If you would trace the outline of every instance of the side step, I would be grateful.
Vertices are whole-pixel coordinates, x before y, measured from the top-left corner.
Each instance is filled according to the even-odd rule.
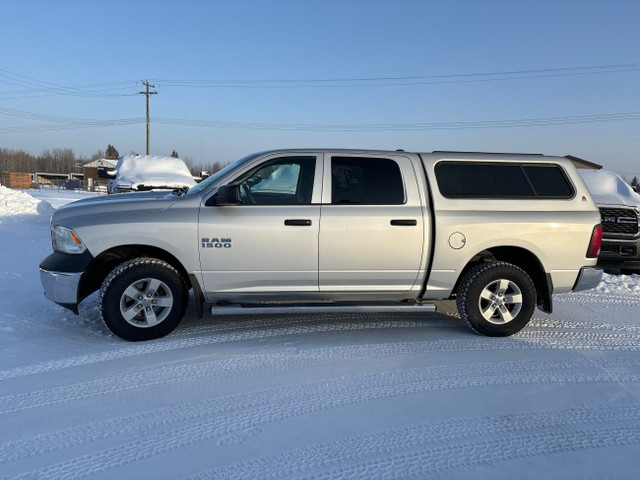
[[[213,305],[211,308],[211,315],[227,315],[250,314],[260,315],[267,314],[308,314],[331,313],[431,313],[436,312],[436,305],[430,304],[385,304],[381,305],[363,304],[351,304],[347,305],[343,304],[311,305],[275,305],[254,304],[250,305],[235,305],[223,306]]]

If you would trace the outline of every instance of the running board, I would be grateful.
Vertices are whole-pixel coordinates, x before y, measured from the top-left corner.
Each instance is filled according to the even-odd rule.
[[[302,305],[288,306],[283,306],[279,305],[273,306],[258,305],[244,306],[237,305],[227,306],[212,305],[211,309],[211,315],[227,315],[250,314],[260,315],[267,314],[313,314],[336,313],[430,313],[436,312],[436,305],[430,304],[388,305],[324,305],[320,306],[316,305],[306,306]]]

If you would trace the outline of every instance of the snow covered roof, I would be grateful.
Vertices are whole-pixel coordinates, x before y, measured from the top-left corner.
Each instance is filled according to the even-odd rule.
[[[620,177],[616,173],[606,170],[589,170],[579,169],[578,171],[594,198],[595,202],[599,204],[622,205],[640,206],[640,196]]]
[[[87,167],[97,167],[106,166],[110,168],[114,168],[117,164],[119,160],[107,159],[99,159],[87,163],[82,166]]]
[[[116,166],[116,182],[118,186],[125,186],[136,190],[140,184],[146,187],[162,187],[179,188],[185,186],[190,187],[196,184],[194,179],[184,161],[178,158],[161,156],[153,156],[149,155],[141,156],[130,155],[121,157]]]

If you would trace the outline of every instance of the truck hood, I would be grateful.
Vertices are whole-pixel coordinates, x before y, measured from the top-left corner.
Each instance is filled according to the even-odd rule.
[[[591,193],[595,202],[599,205],[615,205],[630,206],[640,208],[640,197],[620,176],[613,172],[605,170],[578,170]]]
[[[171,206],[179,197],[171,192],[163,191],[151,191],[147,192],[124,193],[89,198],[70,203],[56,210],[52,218],[52,224],[58,224],[72,226],[66,222],[72,218],[74,224],[80,219],[90,217],[98,224],[100,218],[109,215],[118,215],[141,214],[162,211]]]

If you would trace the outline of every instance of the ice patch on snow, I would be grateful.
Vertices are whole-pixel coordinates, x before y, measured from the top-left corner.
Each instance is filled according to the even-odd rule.
[[[44,221],[49,221],[54,210],[52,206],[45,201],[39,200],[24,192],[10,189],[4,186],[0,186],[0,224],[5,223],[14,223],[21,222],[26,220],[30,221],[36,219]]]

